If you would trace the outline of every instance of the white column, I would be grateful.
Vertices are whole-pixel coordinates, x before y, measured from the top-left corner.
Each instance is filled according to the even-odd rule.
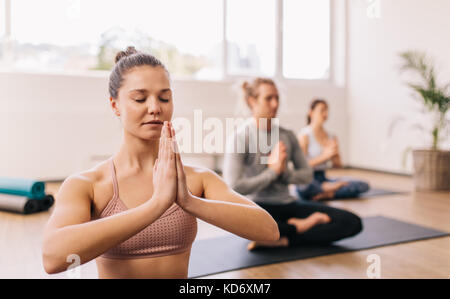
[[[283,75],[282,76],[283,58],[283,0],[277,0],[276,3],[276,13],[275,26],[276,26],[275,30],[276,36],[275,35],[276,47],[276,53],[275,74],[275,79],[278,80],[282,79]]]

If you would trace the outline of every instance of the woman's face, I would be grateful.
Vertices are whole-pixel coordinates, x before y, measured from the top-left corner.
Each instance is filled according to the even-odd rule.
[[[268,119],[276,117],[279,104],[279,96],[277,88],[271,84],[261,84],[258,88],[258,98],[250,98],[250,104],[252,108],[253,116],[258,119],[262,118],[266,118]]]
[[[145,65],[131,69],[124,75],[122,85],[119,90],[118,95],[118,100],[111,99],[112,106],[115,111],[120,114],[122,124],[128,132],[143,139],[159,139],[161,132],[163,121],[171,121],[173,112],[173,104],[172,91],[170,87],[170,81],[167,72],[160,66],[154,67]],[[152,121],[160,121],[161,123],[155,123],[147,124]]]
[[[328,116],[328,107],[326,104],[322,103],[318,103],[310,113],[311,121],[312,122],[320,124],[324,123],[327,120]]]

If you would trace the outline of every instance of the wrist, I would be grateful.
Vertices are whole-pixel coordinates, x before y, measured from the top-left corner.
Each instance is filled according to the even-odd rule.
[[[157,195],[153,195],[145,204],[146,204],[145,209],[146,207],[147,211],[157,211],[157,212],[162,214],[172,205],[169,201],[163,200],[160,199],[162,198],[157,198]]]
[[[189,192],[189,194],[185,200],[179,203],[178,203],[181,208],[187,212],[192,212],[195,208],[195,207],[197,200],[198,199]]]
[[[325,152],[322,156],[322,160],[325,161],[326,161],[332,158],[332,156],[326,153]]]
[[[281,170],[281,169],[272,164],[271,164],[267,167],[271,170],[277,175],[280,175],[282,171]]]
[[[276,180],[280,175],[276,170],[270,167],[268,167],[265,171],[265,175],[268,176],[269,180],[272,181]]]

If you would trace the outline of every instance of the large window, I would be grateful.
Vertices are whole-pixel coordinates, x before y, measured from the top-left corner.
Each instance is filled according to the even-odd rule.
[[[256,75],[273,76],[275,71],[275,51],[276,47],[275,24],[276,0],[227,0],[227,44],[228,72],[233,75]]]
[[[284,0],[283,11],[283,75],[288,78],[303,79],[325,79],[329,78],[330,58],[330,0]]]
[[[279,76],[295,79],[328,79],[330,64],[330,0],[126,0],[41,0],[37,1],[23,0],[0,0],[0,63],[7,64],[1,55],[7,48],[8,54],[7,65],[18,70],[57,71],[81,70],[85,71],[110,70],[114,63],[114,54],[132,44],[139,50],[151,52],[165,63],[172,75],[177,78],[211,79],[216,80],[228,76]],[[10,2],[10,17],[11,39],[7,46],[3,41],[5,24],[3,16],[6,2]]]
[[[15,67],[21,69],[63,70],[67,69],[92,70],[107,70],[111,68],[114,54],[128,45],[134,45],[137,49],[149,51],[164,61],[171,72],[176,76],[221,76],[221,61],[222,23],[221,18],[222,4],[221,0],[126,0],[41,0],[37,1],[21,0],[14,0],[12,4],[12,35],[14,39]]]

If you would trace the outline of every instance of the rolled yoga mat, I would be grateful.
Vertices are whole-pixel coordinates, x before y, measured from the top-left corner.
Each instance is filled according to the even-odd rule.
[[[18,213],[25,214],[30,214],[42,211],[48,210],[54,203],[54,199],[52,195],[47,195],[40,199],[32,199],[22,196],[10,195],[4,194],[0,194],[0,210]]]
[[[45,197],[45,183],[43,182],[30,179],[22,178],[16,178],[0,177],[0,193],[16,195],[20,196],[24,196],[30,199],[39,199]]]
[[[209,275],[234,270],[270,264],[314,257],[338,253],[354,251],[395,244],[445,236],[449,236],[450,233],[428,228],[381,216],[363,218],[363,231],[354,237],[346,239],[336,242],[331,245],[305,245],[293,247],[281,248],[259,248],[253,251],[248,251],[246,248],[249,240],[234,235],[210,239],[201,240],[194,242],[191,253],[189,268],[189,277],[191,278]]]

